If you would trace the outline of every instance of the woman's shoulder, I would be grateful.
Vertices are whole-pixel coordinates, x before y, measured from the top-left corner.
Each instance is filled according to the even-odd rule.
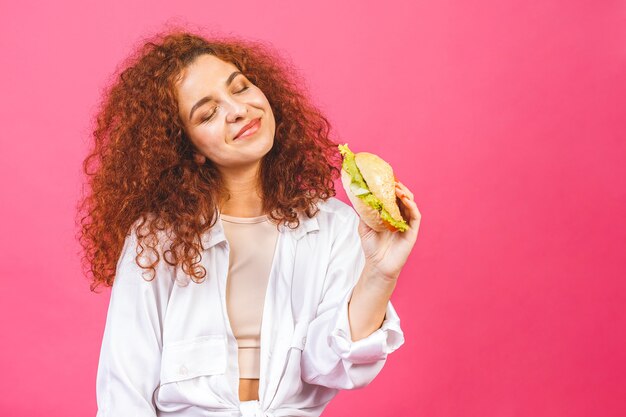
[[[160,221],[154,213],[149,213],[138,216],[127,231],[125,245],[131,245],[136,251],[139,244],[145,248],[146,245],[158,251],[161,257],[170,246],[173,241],[172,231],[168,228],[160,225]]]
[[[358,215],[352,206],[335,197],[330,197],[329,199],[319,202],[317,206],[321,211],[317,214],[320,215],[320,220],[325,222],[332,223],[337,222],[344,223],[357,220]]]
[[[157,215],[151,212],[147,212],[149,213],[142,214],[138,216],[129,228],[127,232],[127,236],[132,236],[136,237],[139,233],[144,236],[150,233],[150,228],[153,223],[156,227],[154,229],[155,234],[161,237],[170,235],[169,230],[163,226],[159,226],[162,222],[157,216]]]

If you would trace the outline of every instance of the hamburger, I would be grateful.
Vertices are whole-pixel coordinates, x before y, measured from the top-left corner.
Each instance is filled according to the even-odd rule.
[[[377,155],[366,152],[361,152],[354,154],[345,144],[337,146],[343,158],[341,173],[341,179],[343,187],[351,203],[360,217],[369,227],[378,232],[385,230],[404,232],[410,228],[403,217],[396,200],[395,184],[397,180],[390,165]]]

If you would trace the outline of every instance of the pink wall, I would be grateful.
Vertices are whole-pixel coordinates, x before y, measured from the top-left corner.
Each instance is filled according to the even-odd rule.
[[[101,88],[134,43],[173,16],[223,32],[266,40],[290,56],[305,78],[317,103],[327,113],[338,135],[356,151],[376,152],[394,166],[397,176],[412,190],[423,217],[419,239],[392,298],[403,323],[407,343],[390,357],[380,376],[366,389],[340,393],[324,416],[418,416],[439,417],[494,416],[626,416],[626,282],[626,113],[626,4],[622,1],[529,1],[419,2],[395,0],[365,4],[357,1],[263,2],[244,0],[237,3],[188,1],[172,3],[110,1],[95,5],[77,1],[2,4],[0,16],[2,134],[0,160],[2,238],[0,242],[0,328],[2,343],[0,390],[0,416],[62,415],[67,417],[95,415],[95,376],[109,293],[93,294],[81,274],[73,213],[81,185],[80,165],[86,153],[89,121]]]

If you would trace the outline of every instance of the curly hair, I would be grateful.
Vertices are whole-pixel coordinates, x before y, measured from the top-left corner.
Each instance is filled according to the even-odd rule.
[[[78,239],[85,253],[83,259],[85,270],[93,275],[90,287],[93,292],[100,284],[111,287],[115,278],[117,263],[127,235],[134,228],[141,251],[134,260],[142,269],[150,270],[152,281],[161,255],[156,247],[164,229],[171,233],[170,246],[162,255],[170,266],[178,266],[197,283],[204,280],[207,271],[200,265],[202,246],[201,237],[217,222],[216,207],[227,191],[216,167],[209,160],[201,166],[193,161],[193,146],[179,117],[175,82],[180,73],[200,55],[211,54],[234,65],[266,95],[275,117],[276,127],[273,147],[262,159],[260,169],[263,210],[273,223],[299,226],[298,213],[304,213],[311,219],[317,212],[316,203],[336,195],[334,181],[340,174],[341,160],[336,143],[329,139],[330,123],[312,103],[298,74],[274,49],[260,42],[220,36],[206,37],[180,28],[150,37],[125,61],[121,72],[117,70],[110,87],[105,89],[93,123],[93,148],[83,162],[83,168],[88,180],[78,205],[80,228]],[[140,265],[138,258],[144,250],[144,243],[157,259],[148,266]],[[140,233],[145,224],[148,233]]]

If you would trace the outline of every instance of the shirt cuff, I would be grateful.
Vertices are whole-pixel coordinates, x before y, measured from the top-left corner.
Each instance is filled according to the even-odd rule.
[[[393,306],[391,301],[388,302],[385,317],[381,327],[365,338],[356,341],[352,341],[348,315],[348,305],[352,292],[352,290],[342,302],[337,314],[335,321],[335,325],[330,334],[329,339],[329,344],[338,355],[345,361],[356,364],[376,362],[386,358],[388,354],[399,348],[405,341],[403,332],[400,326],[400,319]]]

